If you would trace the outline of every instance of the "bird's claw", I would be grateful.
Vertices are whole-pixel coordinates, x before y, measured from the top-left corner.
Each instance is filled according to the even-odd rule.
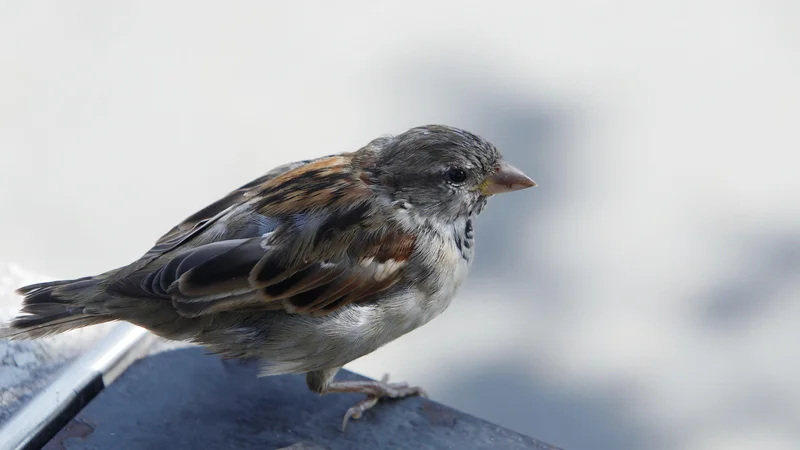
[[[389,383],[389,374],[385,374],[379,382],[373,382],[369,384],[370,388],[366,398],[347,410],[342,421],[342,432],[344,432],[350,419],[360,419],[365,411],[375,406],[382,397],[397,398],[402,398],[410,396],[420,396],[428,399],[428,394],[420,387],[409,387],[407,383]]]
[[[367,398],[361,401],[352,407],[348,409],[343,419],[342,426],[342,432],[345,432],[348,422],[350,418],[355,419],[360,419],[362,416],[364,411],[371,408],[376,405],[380,398],[379,396],[368,396]]]

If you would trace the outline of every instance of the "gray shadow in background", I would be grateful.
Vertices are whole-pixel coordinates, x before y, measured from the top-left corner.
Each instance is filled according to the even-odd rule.
[[[738,241],[747,255],[747,265],[738,272],[730,275],[729,282],[713,287],[711,291],[700,296],[692,303],[698,305],[697,316],[701,325],[718,333],[726,333],[737,332],[746,327],[768,310],[779,305],[773,304],[777,298],[775,291],[800,276],[800,236],[795,235],[774,236],[755,242],[748,240]]]
[[[728,267],[725,279],[703,292],[696,294],[688,303],[694,306],[693,314],[690,319],[696,327],[720,340],[730,339],[736,343],[741,336],[760,328],[772,318],[780,314],[794,314],[794,306],[800,299],[800,292],[787,292],[795,287],[800,275],[800,231],[793,233],[760,234],[753,240],[753,233],[763,230],[748,229],[739,236],[729,238],[730,247],[739,249],[739,264]],[[760,423],[789,424],[797,423],[796,402],[784,383],[768,381],[748,370],[743,370],[735,375],[749,377],[741,383],[749,388],[737,390],[725,402],[725,407],[715,420],[733,424],[750,423],[756,417]],[[763,357],[781,360],[784,356],[769,356],[776,353],[781,355],[785,349],[795,347],[796,343],[790,339],[775,340],[759,348]],[[753,363],[748,351],[743,348],[741,364]],[[791,361],[786,361],[786,370],[792,371]]]
[[[564,273],[555,273],[542,256],[520,254],[520,239],[525,243],[525,248],[537,248],[542,236],[542,220],[554,212],[568,195],[575,150],[572,146],[573,131],[582,119],[580,110],[555,98],[531,96],[530,92],[519,92],[485,81],[496,67],[475,58],[454,59],[451,53],[443,52],[390,68],[387,78],[416,94],[432,98],[444,109],[456,109],[463,121],[449,124],[469,129],[492,141],[509,161],[530,175],[540,186],[534,189],[493,198],[476,223],[477,256],[464,290],[475,284],[494,285],[501,283],[513,286],[512,292],[520,292],[517,314],[525,314],[536,303],[558,320],[558,307],[569,299],[559,292],[559,286],[574,280]],[[626,395],[623,389],[578,389],[574,392],[566,392],[544,384],[530,365],[512,361],[488,362],[477,372],[449,374],[449,384],[438,389],[443,398],[462,398],[458,407],[475,412],[486,410],[494,421],[559,447],[570,448],[602,449],[646,448],[653,435],[636,418],[624,402]],[[523,295],[529,285],[546,294],[539,298]],[[518,330],[521,336],[531,330]],[[498,313],[487,309],[487,314]]]

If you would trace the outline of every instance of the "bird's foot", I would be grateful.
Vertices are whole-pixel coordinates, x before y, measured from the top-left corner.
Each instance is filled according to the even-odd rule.
[[[365,411],[376,405],[380,398],[384,397],[395,398],[402,398],[410,396],[418,396],[427,397],[427,393],[421,387],[409,387],[407,383],[388,383],[389,375],[387,374],[379,381],[335,381],[328,387],[327,392],[338,392],[361,393],[368,395],[365,399],[348,409],[343,419],[342,426],[342,431],[344,432],[350,418],[359,419]]]

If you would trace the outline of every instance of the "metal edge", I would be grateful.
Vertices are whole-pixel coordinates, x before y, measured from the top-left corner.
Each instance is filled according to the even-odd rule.
[[[137,359],[143,355],[153,342],[153,335],[143,329],[128,323],[121,323],[109,331],[107,335],[72,363],[57,379],[38,394],[24,407],[10,418],[0,430],[0,449],[28,450],[41,448],[45,444],[81,409]]]

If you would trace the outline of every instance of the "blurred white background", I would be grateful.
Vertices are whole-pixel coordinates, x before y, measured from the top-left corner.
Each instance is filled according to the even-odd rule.
[[[569,449],[797,449],[800,442],[800,192],[800,3],[790,0],[483,2],[456,1],[240,2],[4,1],[0,10],[0,258],[61,279],[96,273],[131,262],[177,221],[282,162],[355,149],[377,136],[432,122],[464,127],[489,139],[540,184],[539,188],[494,199],[477,223],[478,258],[470,279],[449,311],[429,325],[353,364],[351,368],[377,378],[384,373],[425,386],[436,400]]]

